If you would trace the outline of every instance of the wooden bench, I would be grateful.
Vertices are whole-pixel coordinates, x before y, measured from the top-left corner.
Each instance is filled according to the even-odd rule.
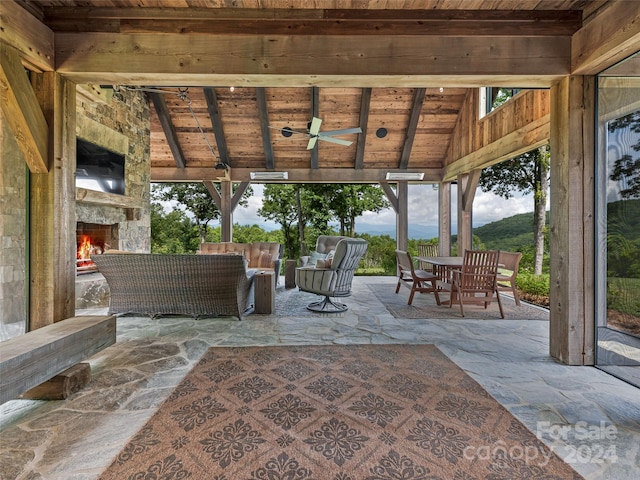
[[[0,343],[0,404],[16,398],[22,394],[61,373],[116,342],[116,316],[109,316],[82,316],[70,318],[38,329]]]

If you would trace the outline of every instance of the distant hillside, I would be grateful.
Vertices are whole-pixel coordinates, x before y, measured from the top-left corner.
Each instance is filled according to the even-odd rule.
[[[477,236],[484,244],[487,249],[496,249],[516,251],[525,246],[533,246],[533,212],[520,214],[481,226],[473,228],[473,235]],[[547,212],[547,225],[549,221],[549,212]]]

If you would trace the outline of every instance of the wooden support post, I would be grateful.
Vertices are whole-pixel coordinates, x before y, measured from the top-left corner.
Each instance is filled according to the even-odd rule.
[[[75,221],[76,204],[75,196],[76,114],[76,86],[52,71],[39,75],[33,75],[32,83],[48,124],[50,138],[48,151],[50,170],[46,173],[32,173],[30,179],[30,320],[29,331],[73,316],[75,311],[76,226]]]
[[[468,174],[458,175],[457,196],[458,201],[457,205],[458,213],[457,236],[458,254],[460,256],[464,255],[464,252],[472,248],[472,207],[475,194],[480,175],[480,171],[476,170]]]
[[[398,208],[396,216],[396,234],[397,248],[401,250],[407,250],[408,240],[408,185],[406,181],[399,181],[397,185],[397,190]]]
[[[25,399],[50,400],[63,400],[81,389],[89,383],[91,376],[91,368],[89,363],[78,363],[47,381],[29,390],[19,397]]]
[[[220,210],[221,216],[221,242],[232,242],[232,228],[233,230],[232,221],[232,185],[230,181],[223,181],[220,183],[221,187],[221,192],[220,196],[221,202]]]
[[[594,273],[595,269],[594,250],[594,194],[595,134],[594,117],[595,113],[594,96],[595,81],[593,77],[574,76],[565,78],[551,89],[551,129],[550,242],[551,256],[550,273],[550,355],[562,362],[571,365],[592,365],[594,361]]]
[[[447,256],[451,255],[451,184],[448,182],[443,182],[439,184],[438,197],[438,205],[439,215],[438,220],[439,250],[439,255],[443,256]]]

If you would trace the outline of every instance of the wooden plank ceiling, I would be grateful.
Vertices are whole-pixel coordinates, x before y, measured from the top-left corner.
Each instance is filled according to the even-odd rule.
[[[317,85],[277,82],[256,85],[239,75],[235,86],[227,74],[225,84],[203,84],[189,78],[183,85],[148,82],[148,75],[142,85],[134,75],[103,76],[117,95],[118,90],[144,88],[152,104],[151,139],[152,181],[213,180],[221,171],[212,168],[221,161],[236,171],[287,170],[294,181],[379,181],[383,172],[390,170],[425,171],[425,180],[436,181],[440,179],[461,108],[470,90],[456,78],[456,64],[448,67],[453,80],[447,84],[445,75],[416,86],[415,81],[400,86],[378,74],[373,76],[370,84],[363,85],[361,76],[350,85],[350,72],[332,72],[332,84],[319,81]],[[42,0],[19,2],[55,33],[63,50],[66,35],[84,32],[88,35],[130,35],[132,50],[143,36],[176,33],[207,39],[207,35],[225,35],[240,42],[247,34],[288,39],[311,35],[319,42],[368,40],[382,34],[414,38],[454,38],[466,42],[478,35],[489,37],[566,39],[576,32],[607,0],[394,0],[378,1],[344,0],[325,1],[291,0],[84,0]],[[321,131],[360,127],[363,133],[339,136],[354,143],[348,146],[319,141],[314,149],[306,150],[308,137],[300,133],[285,137],[279,129],[286,128],[305,133],[313,116],[322,119]],[[230,53],[229,62],[255,62],[259,54],[238,58]],[[285,63],[310,60],[296,57],[293,45],[291,56],[283,52]],[[531,86],[543,86],[550,81],[529,76]],[[510,76],[496,76],[496,84],[506,85]],[[399,50],[391,56],[401,59],[407,50]],[[481,64],[478,70],[490,79],[491,67],[482,72]],[[327,55],[339,57],[342,52],[328,50]],[[191,63],[200,58],[184,53]],[[385,65],[379,65],[379,73],[385,73]],[[527,78],[518,78],[520,84],[526,83]]]

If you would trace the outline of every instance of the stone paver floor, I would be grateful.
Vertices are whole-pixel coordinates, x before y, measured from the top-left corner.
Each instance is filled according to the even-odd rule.
[[[288,306],[289,312],[278,311],[279,315],[250,315],[240,322],[234,319],[193,319],[181,317],[150,318],[126,316],[118,318],[117,343],[91,358],[92,381],[86,388],[64,401],[13,400],[0,406],[0,480],[88,480],[97,478],[133,434],[137,432],[206,350],[213,346],[237,346],[260,345],[426,343],[434,344],[586,478],[622,480],[640,478],[640,390],[595,368],[566,366],[555,362],[548,354],[548,320],[501,320],[464,318],[450,319],[414,319],[394,318],[372,292],[372,288],[395,289],[395,279],[382,277],[355,277],[353,295],[346,300],[350,310],[341,314],[321,315],[305,311],[304,306],[310,295],[295,291],[279,291],[277,301]],[[406,297],[409,292],[404,288],[400,294]]]

